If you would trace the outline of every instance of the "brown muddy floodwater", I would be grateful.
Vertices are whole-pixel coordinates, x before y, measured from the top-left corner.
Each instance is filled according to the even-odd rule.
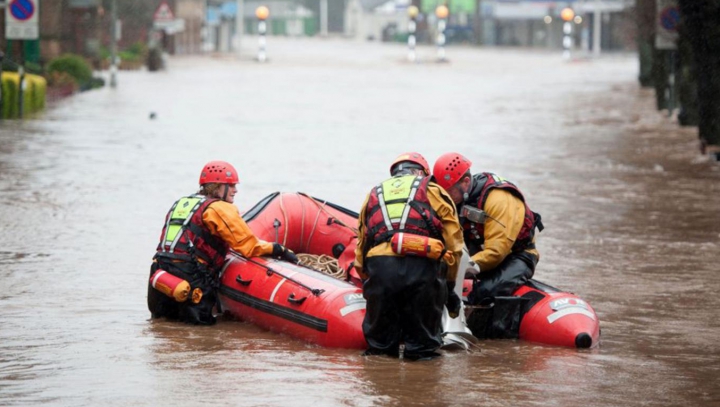
[[[404,63],[404,46],[340,41],[269,40],[270,63],[260,65],[247,58],[180,57],[171,59],[168,72],[121,72],[118,89],[90,91],[59,102],[35,119],[0,123],[0,405],[105,406],[495,406],[720,406],[720,350],[717,311],[720,306],[720,168],[698,155],[695,130],[682,129],[653,110],[653,94],[636,86],[637,62],[633,55],[605,56],[598,60],[565,63],[558,52],[448,48],[449,64],[432,64],[433,48],[420,48],[421,64]],[[518,183],[547,226],[538,243],[542,256],[535,278],[576,293],[591,303],[603,322],[600,347],[581,351],[513,341],[484,341],[481,352],[447,352],[443,358],[419,363],[360,356],[360,351],[319,348],[242,323],[224,320],[215,326],[198,328],[150,319],[145,302],[147,272],[166,211],[177,197],[195,190],[199,170],[206,161],[219,158],[234,163],[242,178],[236,203],[243,211],[272,191],[303,191],[358,211],[368,188],[386,177],[388,164],[399,152],[418,150],[431,161],[446,151],[457,150],[474,160],[474,170],[494,171]]]

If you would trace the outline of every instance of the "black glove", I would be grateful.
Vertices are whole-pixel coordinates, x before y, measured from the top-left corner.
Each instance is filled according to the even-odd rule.
[[[456,283],[453,281],[447,281],[448,295],[446,305],[448,312],[449,316],[454,319],[458,317],[461,307],[461,300],[455,292],[454,290]]]
[[[299,261],[298,257],[294,254],[294,252],[281,245],[277,243],[273,243],[273,248],[272,257],[284,260],[292,263],[297,264]]]

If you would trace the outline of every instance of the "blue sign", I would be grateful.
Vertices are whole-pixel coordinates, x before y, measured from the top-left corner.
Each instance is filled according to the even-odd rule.
[[[12,0],[9,6],[11,15],[16,19],[20,21],[25,21],[30,19],[33,15],[35,11],[35,6],[32,0]]]
[[[679,23],[680,19],[680,14],[678,8],[674,6],[670,6],[663,9],[660,15],[660,24],[665,30],[673,32],[677,31],[677,27]]]

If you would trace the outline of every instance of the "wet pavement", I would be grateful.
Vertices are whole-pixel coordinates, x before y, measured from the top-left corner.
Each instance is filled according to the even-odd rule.
[[[245,57],[174,57],[165,73],[121,72],[118,88],[87,92],[61,101],[33,120],[0,123],[0,405],[108,406],[135,405],[336,406],[515,406],[720,405],[720,351],[716,313],[720,305],[720,166],[698,155],[695,129],[683,129],[653,110],[653,93],[637,87],[637,59],[632,55],[611,55],[592,61],[563,62],[559,52],[448,48],[449,64],[432,63],[434,48],[419,48],[420,64],[404,63],[404,46],[329,40],[281,40],[269,38],[267,65],[251,61],[252,40],[245,41]],[[419,363],[360,356],[358,351],[319,348],[242,323],[222,320],[217,326],[199,328],[148,319],[145,297],[147,271],[166,212],[177,197],[195,190],[199,168],[210,159],[223,159],[234,163],[242,179],[235,202],[243,211],[272,191],[303,191],[357,211],[370,187],[386,177],[388,165],[398,153],[418,150],[432,162],[445,151],[458,150],[473,160],[473,169],[494,171],[519,184],[547,227],[537,240],[541,256],[536,279],[576,293],[593,305],[601,320],[602,335],[600,348],[579,351],[507,340],[482,342],[482,352],[448,352],[440,359]]]

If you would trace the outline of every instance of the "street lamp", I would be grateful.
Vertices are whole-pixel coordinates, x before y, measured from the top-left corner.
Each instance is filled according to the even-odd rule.
[[[573,9],[569,7],[565,7],[567,8],[562,9],[560,14],[563,21],[569,22],[571,20],[575,17],[575,14]]]
[[[266,20],[269,16],[269,11],[268,7],[264,6],[260,6],[256,8],[255,14],[258,20],[259,45],[258,56],[258,62],[264,62],[267,60],[266,51],[266,36],[267,25]]]
[[[416,37],[415,35],[417,26],[416,23],[416,19],[419,13],[419,10],[415,5],[409,6],[407,11],[409,16],[408,29],[409,34],[408,37],[408,49],[409,47],[408,59],[411,63],[416,61],[416,54],[415,49],[416,41]]]
[[[445,34],[444,34],[446,26],[447,18],[449,14],[449,9],[444,5],[439,5],[435,10],[435,14],[438,19],[438,31],[437,38],[436,42],[438,47],[438,58],[439,62],[446,62],[445,53],[445,48],[444,48],[446,40]]]

